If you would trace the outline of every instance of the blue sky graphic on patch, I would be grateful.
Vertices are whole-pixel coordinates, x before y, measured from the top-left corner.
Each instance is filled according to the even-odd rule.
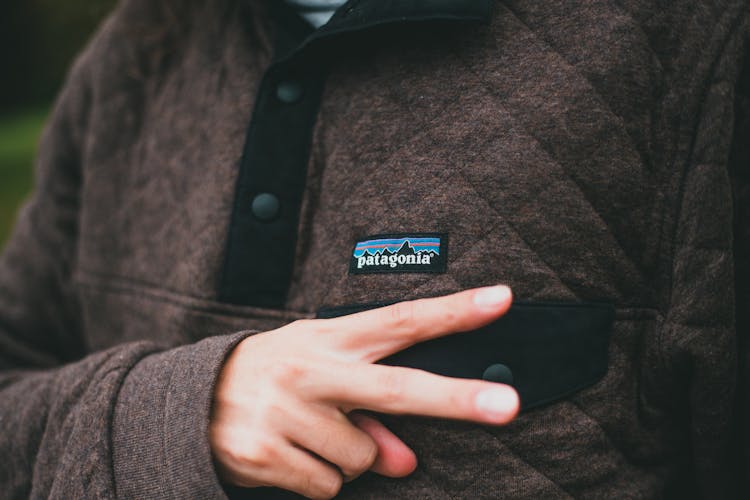
[[[406,242],[413,249],[415,253],[428,252],[434,253],[440,255],[441,238],[429,238],[403,237],[405,238],[376,239],[358,242],[354,250],[354,257],[357,258],[367,254],[373,255],[382,254],[386,252],[395,253],[399,251]]]

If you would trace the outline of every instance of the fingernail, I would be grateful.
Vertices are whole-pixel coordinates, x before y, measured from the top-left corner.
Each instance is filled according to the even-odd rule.
[[[474,304],[482,308],[493,308],[505,303],[511,295],[511,292],[509,288],[505,286],[495,286],[481,289],[476,292],[474,296]]]
[[[519,402],[517,393],[513,389],[509,388],[496,387],[496,388],[487,389],[477,394],[475,401],[476,408],[481,411],[496,416],[506,416],[517,413]]]

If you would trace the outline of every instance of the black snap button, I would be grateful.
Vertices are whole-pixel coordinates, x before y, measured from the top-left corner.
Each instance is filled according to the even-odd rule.
[[[278,215],[280,208],[280,202],[277,196],[267,193],[258,194],[253,200],[252,205],[252,212],[255,217],[264,222],[272,221]]]
[[[278,84],[276,90],[276,96],[279,101],[288,104],[292,104],[297,102],[302,98],[303,92],[303,88],[298,82],[292,81],[283,81]]]
[[[513,385],[513,374],[510,368],[503,364],[493,364],[485,370],[482,378],[487,381],[509,385]]]

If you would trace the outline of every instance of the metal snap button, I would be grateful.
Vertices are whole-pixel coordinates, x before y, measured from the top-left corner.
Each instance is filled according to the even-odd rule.
[[[272,221],[279,213],[281,204],[277,196],[269,193],[261,193],[254,197],[252,204],[252,214],[258,219],[264,222]]]
[[[509,385],[513,384],[514,379],[512,371],[507,365],[497,363],[490,366],[484,371],[482,378],[487,381]]]
[[[294,81],[283,81],[278,84],[276,88],[276,96],[279,101],[288,104],[293,104],[299,101],[303,95],[303,89],[302,85]]]

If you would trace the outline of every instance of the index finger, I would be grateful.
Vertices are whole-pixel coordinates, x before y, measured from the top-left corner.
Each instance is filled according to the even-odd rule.
[[[360,363],[335,366],[320,379],[316,380],[310,392],[310,397],[333,401],[346,412],[361,409],[397,415],[414,415],[462,420],[495,425],[505,424],[514,419],[520,410],[520,397],[513,387],[481,380],[451,378],[412,368],[385,366]]]
[[[330,334],[338,336],[337,345],[356,354],[359,359],[370,362],[377,361],[417,343],[454,333],[464,332],[480,328],[502,316],[510,307],[512,300],[511,290],[505,286],[494,286],[465,291],[441,297],[402,302],[389,306],[329,320]]]

